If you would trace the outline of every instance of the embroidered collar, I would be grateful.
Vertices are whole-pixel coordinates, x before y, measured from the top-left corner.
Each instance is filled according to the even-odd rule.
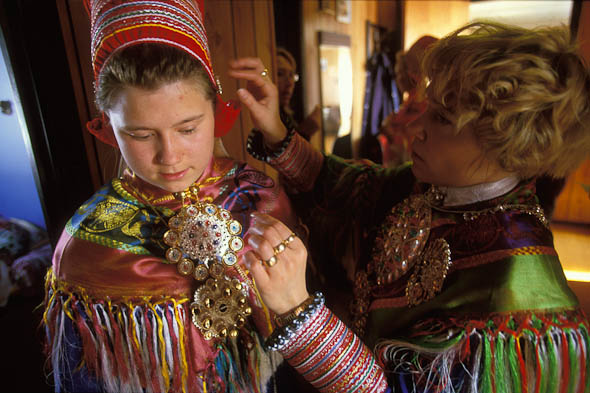
[[[136,175],[130,169],[126,169],[120,179],[120,183],[124,190],[128,192],[133,199],[138,199],[147,205],[158,206],[167,206],[173,208],[183,204],[173,195],[175,194],[160,188],[147,182]],[[212,157],[207,166],[203,172],[193,185],[199,188],[202,195],[208,192],[203,193],[205,187],[213,185],[226,176],[229,171],[233,168],[233,164]],[[210,202],[213,200],[210,196],[201,196],[201,201]],[[190,196],[188,187],[184,192]]]
[[[509,176],[494,182],[485,183],[464,187],[436,187],[445,195],[442,206],[457,206],[466,205],[478,202],[489,200],[505,194],[512,190],[519,183],[519,179],[515,176]]]

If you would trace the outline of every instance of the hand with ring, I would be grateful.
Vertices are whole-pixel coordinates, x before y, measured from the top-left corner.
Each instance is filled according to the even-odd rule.
[[[269,309],[278,314],[283,314],[296,307],[309,297],[306,286],[305,275],[307,256],[307,251],[302,241],[285,225],[271,216],[258,213],[253,213],[254,221],[247,232],[247,242],[253,249],[245,254],[245,262],[253,276],[262,299]]]
[[[242,103],[250,112],[251,117],[255,127],[263,133],[265,142],[271,148],[277,147],[287,134],[287,130],[280,119],[279,106],[278,90],[275,84],[270,79],[268,70],[259,58],[241,58],[230,61],[229,66],[229,75],[235,78],[247,81],[246,88],[241,88],[237,90],[238,97]]]

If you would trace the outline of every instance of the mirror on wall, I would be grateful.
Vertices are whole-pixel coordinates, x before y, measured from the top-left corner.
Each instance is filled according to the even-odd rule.
[[[350,36],[331,32],[319,31],[319,43],[320,81],[323,139],[323,148],[325,152],[331,153],[336,139],[350,134],[351,129],[353,94],[352,75],[352,66],[350,42]]]

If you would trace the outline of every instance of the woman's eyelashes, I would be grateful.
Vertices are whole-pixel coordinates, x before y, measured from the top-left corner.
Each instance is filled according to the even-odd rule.
[[[180,133],[185,134],[191,134],[195,132],[196,130],[196,128],[186,128],[188,129],[184,129],[180,130]]]
[[[136,140],[147,140],[152,137],[156,135],[156,133],[151,131],[126,131],[125,134],[132,138]],[[177,132],[183,135],[189,135],[193,134],[197,131],[197,127],[191,127],[189,128],[185,128],[177,130]]]
[[[126,134],[133,139],[138,140],[146,140],[150,138],[153,134],[152,132],[145,132],[127,131]]]

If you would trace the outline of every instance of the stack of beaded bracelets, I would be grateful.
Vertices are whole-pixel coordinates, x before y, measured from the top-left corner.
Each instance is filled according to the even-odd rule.
[[[313,296],[313,301],[309,303],[301,313],[288,324],[275,329],[268,339],[266,340],[265,345],[268,350],[279,351],[285,347],[295,335],[298,330],[307,323],[310,319],[325,303],[325,298],[321,292],[316,292]]]
[[[290,143],[294,135],[295,131],[294,128],[290,130],[282,141],[280,146],[277,150],[270,152],[265,147],[263,133],[254,127],[248,136],[247,141],[247,151],[251,156],[260,161],[268,163],[274,158],[280,157]]]

